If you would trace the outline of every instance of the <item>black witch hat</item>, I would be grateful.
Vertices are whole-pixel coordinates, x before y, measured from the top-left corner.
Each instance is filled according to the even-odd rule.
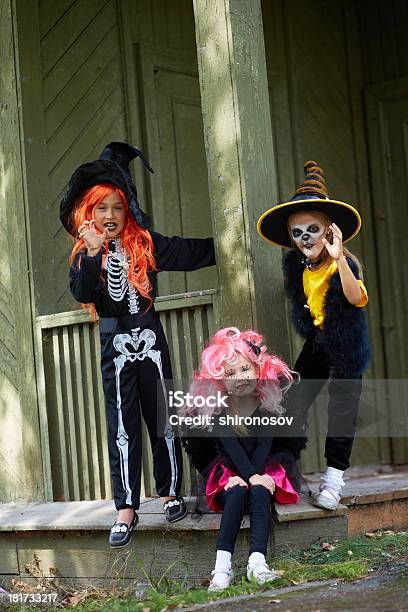
[[[357,235],[361,226],[361,219],[357,210],[351,205],[342,201],[334,200],[329,197],[323,171],[315,161],[306,161],[304,167],[305,179],[290,201],[277,205],[266,211],[260,216],[257,226],[258,232],[265,240],[275,245],[287,248],[293,248],[289,234],[287,223],[290,215],[300,211],[314,210],[322,212],[342,230],[344,243]]]
[[[149,218],[140,208],[137,198],[137,190],[129,169],[129,164],[132,159],[139,157],[149,171],[154,172],[140,150],[124,142],[110,142],[103,150],[98,160],[85,163],[78,167],[72,175],[60,204],[60,219],[67,231],[76,237],[77,231],[73,223],[73,213],[81,197],[87,189],[101,183],[111,183],[123,190],[126,196],[129,208],[139,226],[148,228]]]

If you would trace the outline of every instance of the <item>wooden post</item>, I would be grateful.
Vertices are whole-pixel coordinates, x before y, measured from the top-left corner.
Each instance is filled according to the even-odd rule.
[[[260,0],[194,0],[197,49],[210,194],[217,252],[217,265],[219,277],[219,299],[217,313],[217,326],[235,325],[241,328],[254,327],[266,336],[271,349],[287,356],[289,351],[281,266],[281,251],[266,244],[257,234],[256,225],[259,215],[278,201],[278,187],[271,125],[261,6]]]
[[[23,500],[27,501],[44,499],[44,492],[39,421],[34,360],[34,350],[31,283],[27,249],[27,242],[23,161],[21,153],[23,139],[20,109],[20,82],[18,64],[18,48],[15,18],[15,4],[13,0],[4,0],[0,5],[0,19],[2,26],[2,35],[0,39],[0,56],[2,60],[2,68],[0,72],[0,121],[1,131],[0,162],[0,222],[1,226],[0,297],[0,416],[1,420],[0,437],[0,501]]]

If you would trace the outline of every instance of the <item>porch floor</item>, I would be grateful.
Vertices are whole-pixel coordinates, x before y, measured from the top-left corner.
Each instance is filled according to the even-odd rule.
[[[78,586],[131,583],[146,579],[146,574],[158,578],[171,567],[168,577],[183,578],[194,584],[208,577],[212,566],[220,516],[204,507],[199,514],[193,512],[195,500],[187,499],[189,513],[185,519],[170,525],[166,522],[158,499],[147,499],[141,503],[139,524],[128,547],[117,550],[110,549],[107,542],[107,533],[115,519],[116,512],[112,501],[101,501],[14,503],[0,504],[0,583],[6,584],[13,578],[20,578],[28,582],[37,580],[32,576],[41,575],[49,579],[59,577]],[[276,553],[288,548],[304,548],[314,543],[381,529],[403,530],[408,528],[408,468],[397,470],[385,469],[384,473],[360,474],[347,480],[340,506],[336,512],[326,511],[313,506],[309,497],[303,496],[298,504],[289,506],[275,504],[276,520],[271,531],[270,551]],[[238,571],[245,568],[249,539],[249,518],[245,515],[234,559]],[[318,474],[307,477],[312,491],[318,488]]]

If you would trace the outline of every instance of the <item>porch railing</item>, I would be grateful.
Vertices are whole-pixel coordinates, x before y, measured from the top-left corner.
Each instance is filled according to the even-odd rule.
[[[112,497],[107,444],[107,431],[100,368],[100,351],[98,325],[91,322],[88,313],[79,310],[37,317],[37,356],[40,403],[41,440],[47,500],[60,501],[103,499]],[[169,344],[175,379],[189,378],[196,367],[206,339],[214,333],[214,301],[216,297],[216,290],[204,291],[157,298],[155,304]],[[143,423],[143,445],[142,496],[149,496],[153,490],[152,457],[146,429]],[[191,472],[188,459],[184,456],[184,492],[191,491]]]

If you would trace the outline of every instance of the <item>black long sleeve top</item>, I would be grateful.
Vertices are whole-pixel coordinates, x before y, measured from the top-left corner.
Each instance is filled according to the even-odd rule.
[[[70,269],[70,289],[74,298],[81,303],[93,303],[100,318],[107,317],[119,317],[147,310],[151,302],[136,291],[127,278],[127,273],[123,268],[122,255],[120,249],[120,239],[108,240],[108,262],[106,269],[102,269],[102,251],[93,257],[88,256],[85,251],[78,253],[75,258]],[[157,269],[148,273],[149,279],[152,285],[151,297],[153,302],[157,294],[157,273],[161,271],[192,271],[215,264],[214,242],[212,238],[200,239],[185,238],[177,236],[167,237],[150,230],[154,248],[153,252]]]
[[[263,474],[268,459],[270,455],[273,441],[273,435],[261,436],[253,434],[260,434],[259,426],[247,426],[249,436],[240,436],[227,426],[222,426],[216,423],[214,427],[213,433],[217,434],[217,454],[227,460],[226,463],[233,469],[247,482],[249,482],[250,477],[256,474]],[[252,416],[262,416],[262,413],[257,409]]]

